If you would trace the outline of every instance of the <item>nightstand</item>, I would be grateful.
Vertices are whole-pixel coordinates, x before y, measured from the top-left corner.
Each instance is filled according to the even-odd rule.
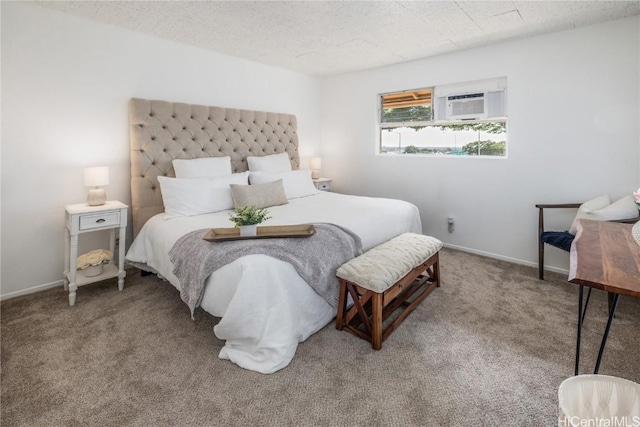
[[[312,179],[313,182],[317,189],[321,191],[326,191],[331,192],[332,190],[332,179],[324,178],[320,178],[316,179]]]
[[[86,204],[65,205],[65,234],[64,289],[69,291],[69,303],[72,307],[75,303],[77,287],[118,276],[118,286],[119,290],[123,289],[126,274],[124,270],[125,244],[125,237],[127,222],[127,214],[128,206],[118,201],[107,201],[104,205],[96,206],[90,206]],[[104,230],[110,230],[110,251],[114,253],[116,242],[116,229],[119,229],[119,241],[118,266],[113,263],[104,264],[102,273],[98,275],[89,277],[84,274],[82,270],[78,271],[76,267],[78,255],[78,238],[79,234]]]

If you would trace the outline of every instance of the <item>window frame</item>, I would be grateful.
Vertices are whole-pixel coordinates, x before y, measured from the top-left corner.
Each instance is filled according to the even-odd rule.
[[[402,156],[417,157],[442,157],[465,158],[507,159],[509,146],[508,141],[508,116],[506,113],[506,105],[504,109],[505,115],[497,117],[490,117],[478,119],[442,120],[435,120],[435,114],[436,104],[435,100],[438,96],[438,90],[444,86],[433,86],[397,91],[386,92],[377,94],[377,124],[378,130],[377,134],[376,155],[392,157]],[[389,129],[420,126],[424,127],[463,124],[478,124],[480,123],[503,123],[505,130],[505,140],[504,155],[461,155],[426,153],[407,153],[401,152],[397,153],[387,152],[383,152],[382,132]],[[388,95],[409,93],[423,91],[430,90],[431,94],[430,107],[430,120],[392,122],[384,121],[384,96]],[[482,89],[477,89],[477,82],[460,83],[456,86],[466,85],[472,86],[475,83],[474,91],[483,91],[496,90],[490,86],[490,82],[497,82],[504,79],[504,86],[499,89],[505,92],[505,98],[504,102],[506,103],[506,78],[497,78],[484,80],[484,82],[488,82],[486,88]],[[464,92],[466,89],[460,88],[457,92]],[[445,93],[444,96],[451,96]],[[399,149],[403,149],[402,144]],[[467,89],[468,92],[472,90]]]

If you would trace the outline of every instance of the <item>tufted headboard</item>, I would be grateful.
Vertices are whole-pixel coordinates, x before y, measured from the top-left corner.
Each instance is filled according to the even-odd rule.
[[[131,189],[132,193],[133,231],[135,237],[147,220],[156,214],[164,211],[163,203],[157,176],[175,176],[172,164],[173,159],[182,159],[223,156],[230,156],[233,172],[242,172],[248,169],[246,158],[250,156],[262,156],[288,152],[294,170],[299,168],[297,123],[295,115],[233,109],[132,98],[130,104]]]

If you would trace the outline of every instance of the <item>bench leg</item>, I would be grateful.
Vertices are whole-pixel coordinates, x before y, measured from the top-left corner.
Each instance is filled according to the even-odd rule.
[[[435,262],[433,266],[434,272],[434,279],[436,283],[436,286],[439,287],[441,286],[440,279],[439,257],[439,253],[435,253]]]
[[[380,350],[382,346],[382,322],[383,294],[379,293],[374,293],[372,297],[372,348],[376,350]]]
[[[336,319],[336,330],[343,330],[344,324],[343,324],[346,311],[347,297],[347,292],[346,283],[344,280],[340,280],[340,289],[338,309]]]

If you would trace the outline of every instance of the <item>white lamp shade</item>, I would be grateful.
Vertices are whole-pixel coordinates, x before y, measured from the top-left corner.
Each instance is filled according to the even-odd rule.
[[[321,158],[317,157],[313,158],[311,158],[310,163],[310,169],[313,170],[317,170],[321,169]]]
[[[84,169],[84,186],[91,187],[95,187],[107,185],[109,184],[109,171],[108,167],[92,167]]]

